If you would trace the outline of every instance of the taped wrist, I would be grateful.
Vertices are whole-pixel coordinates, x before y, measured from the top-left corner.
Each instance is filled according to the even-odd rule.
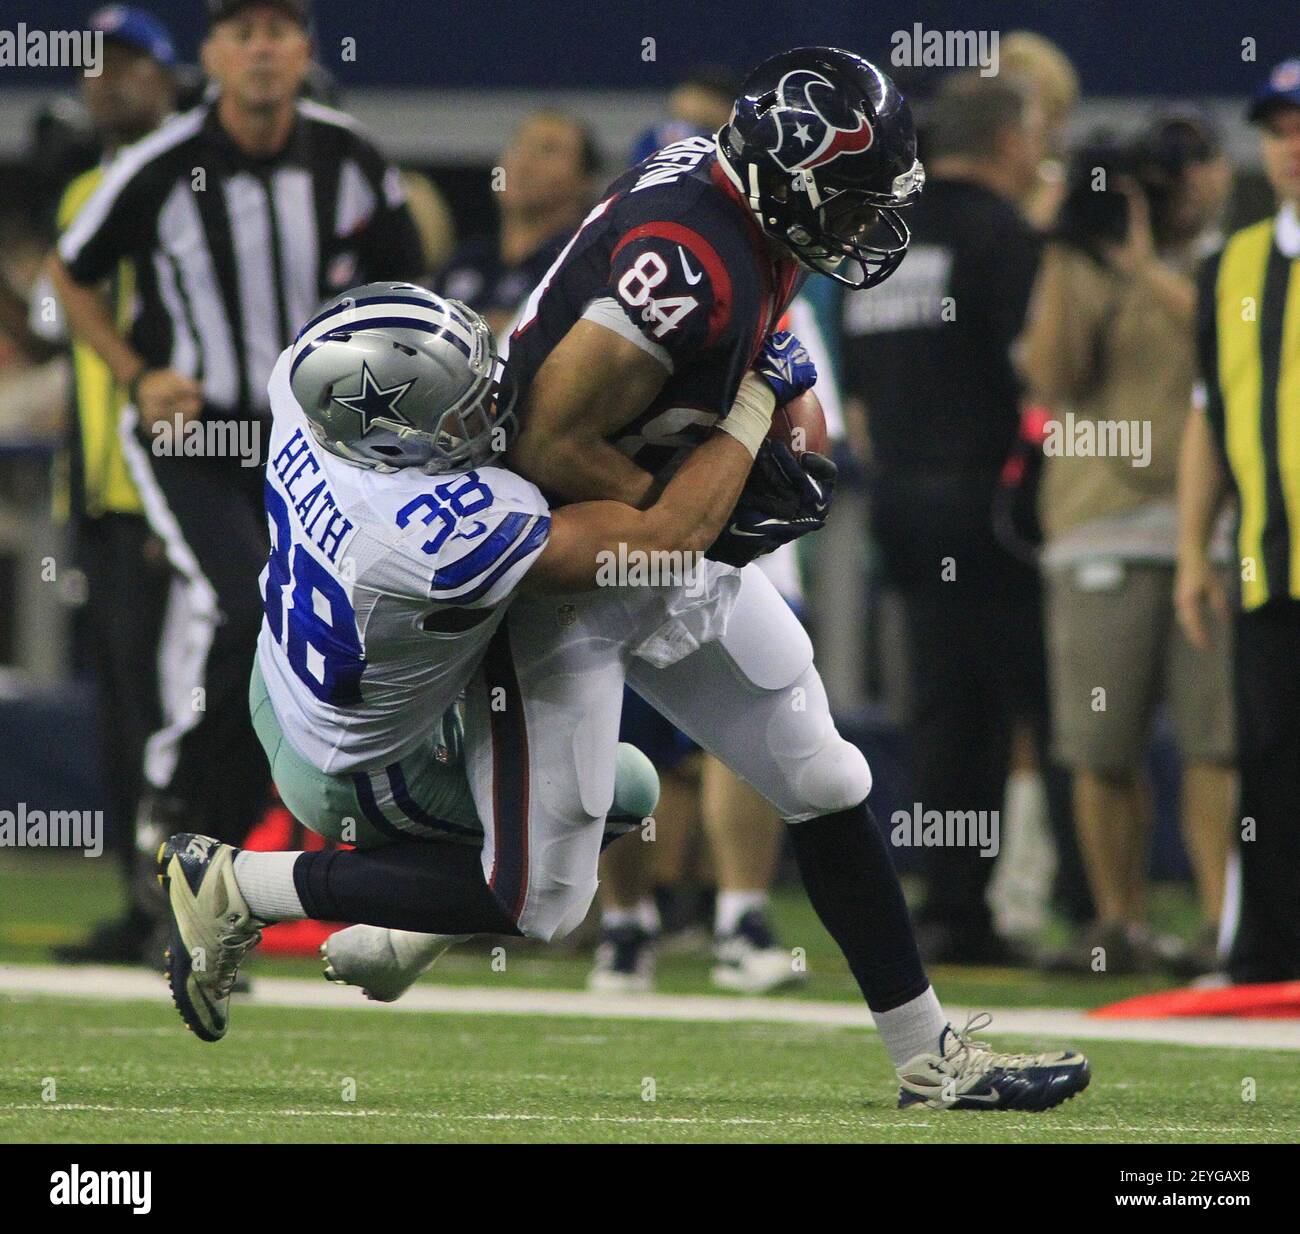
[[[776,397],[771,386],[751,370],[742,379],[735,400],[729,414],[717,424],[717,428],[727,433],[744,445],[752,457],[756,457],[759,447],[769,431],[776,406]]]

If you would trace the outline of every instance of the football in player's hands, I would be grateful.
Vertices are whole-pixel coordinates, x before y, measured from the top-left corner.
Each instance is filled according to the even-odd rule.
[[[784,444],[796,458],[810,452],[821,455],[828,454],[828,431],[822,407],[814,390],[808,389],[775,410],[767,438]]]

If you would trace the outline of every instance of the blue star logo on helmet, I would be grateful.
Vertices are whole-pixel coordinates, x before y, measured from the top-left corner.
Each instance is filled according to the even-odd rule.
[[[363,361],[361,390],[358,394],[350,396],[332,396],[332,400],[361,416],[361,432],[363,436],[370,431],[378,419],[384,419],[412,427],[412,422],[397,409],[399,401],[415,383],[415,378],[388,388],[381,388],[365,361]]]

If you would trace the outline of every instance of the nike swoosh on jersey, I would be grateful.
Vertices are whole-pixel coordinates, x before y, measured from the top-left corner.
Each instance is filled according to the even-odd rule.
[[[685,277],[687,282],[692,285],[698,284],[701,280],[703,276],[703,271],[697,272],[692,270],[687,261],[685,252],[683,247],[679,245],[679,256]]]

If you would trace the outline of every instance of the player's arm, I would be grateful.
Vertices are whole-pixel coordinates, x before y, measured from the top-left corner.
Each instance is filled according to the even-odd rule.
[[[689,454],[653,506],[643,511],[617,501],[577,502],[553,512],[548,544],[521,583],[525,590],[556,591],[593,587],[605,553],[666,551],[704,552],[719,536],[743,489],[759,445],[766,434],[777,398],[767,383],[752,372],[744,378],[734,407],[717,431]]]
[[[70,332],[91,347],[107,365],[118,385],[132,390],[142,420],[148,424],[175,414],[191,417],[201,411],[201,386],[190,378],[169,369],[150,370],[144,360],[118,330],[111,311],[96,287],[77,282],[59,255],[53,254],[46,265],[47,273],[67,316]]]
[[[737,292],[714,246],[695,228],[658,222],[641,224],[628,231],[611,253],[607,282],[545,360],[532,381],[520,418],[522,430],[508,462],[549,494],[565,501],[609,499],[646,509],[656,490],[655,480],[607,441],[648,409],[669,378],[719,345],[730,324]]]
[[[201,386],[189,377],[169,369],[149,369],[144,359],[117,328],[111,310],[97,290],[122,259],[146,250],[151,240],[157,213],[138,164],[122,156],[109,168],[100,184],[61,234],[56,251],[49,259],[45,268],[66,313],[70,333],[90,346],[108,366],[116,382],[129,390],[142,420],[147,424],[174,414],[196,416],[202,408]]]
[[[552,351],[532,381],[519,435],[509,454],[510,465],[544,490],[570,502],[606,499],[637,507],[648,504],[655,480],[605,439],[637,417],[655,398],[670,374],[662,362],[630,340],[591,320],[579,319]]]

